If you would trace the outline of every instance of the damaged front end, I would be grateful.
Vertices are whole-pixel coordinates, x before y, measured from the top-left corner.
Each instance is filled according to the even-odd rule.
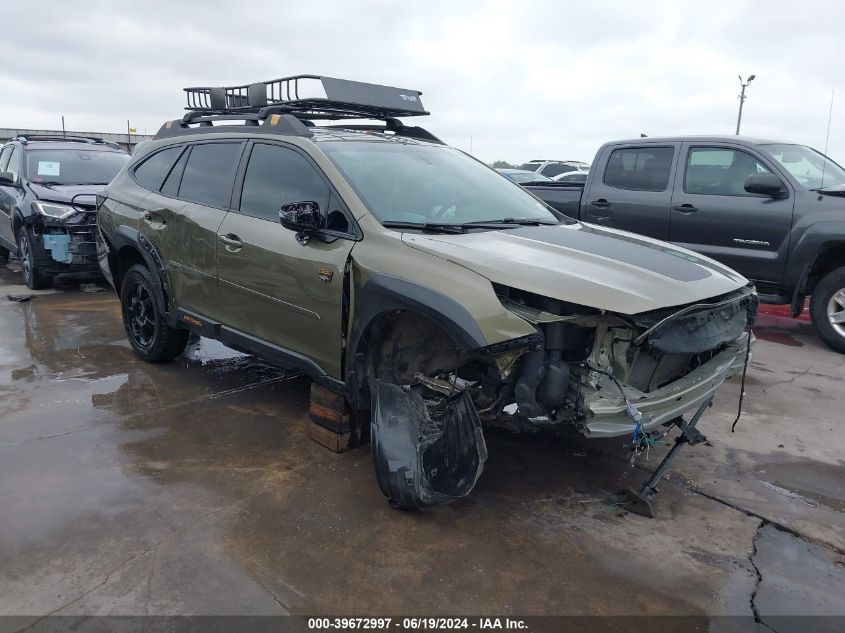
[[[94,196],[76,196],[71,204],[40,201],[33,202],[33,213],[24,219],[24,228],[30,231],[34,241],[34,257],[40,272],[52,274],[97,272],[98,268],[96,246],[96,209]]]
[[[696,420],[709,405],[717,388],[730,376],[742,370],[752,338],[750,328],[756,316],[758,299],[752,286],[704,302],[633,315],[618,314],[580,306],[501,286],[494,287],[503,306],[535,326],[536,334],[461,354],[453,345],[440,346],[431,333],[419,332],[417,342],[390,346],[391,366],[405,368],[391,380],[370,380],[372,447],[379,483],[391,502],[405,509],[437,504],[469,494],[480,474],[487,454],[480,425],[503,426],[512,430],[575,429],[588,437],[645,436],[659,427],[683,424],[683,414],[698,412]]]

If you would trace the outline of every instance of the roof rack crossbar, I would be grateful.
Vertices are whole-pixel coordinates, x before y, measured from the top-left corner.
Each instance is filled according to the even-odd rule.
[[[263,124],[259,124],[261,117],[252,113],[230,114],[209,114],[201,112],[189,112],[180,119],[168,121],[157,132],[153,139],[159,139],[196,133],[198,129],[190,125],[197,125],[202,128],[213,128],[213,131],[230,132],[240,127],[248,126],[256,128],[249,133],[283,134],[298,136],[314,136],[306,124],[311,122],[304,122],[289,114],[282,114],[264,120]],[[240,126],[226,124],[215,126],[213,122],[223,122],[234,121],[242,121]]]
[[[407,126],[395,119],[386,119],[386,126],[367,124],[347,124],[327,126],[323,129],[344,129],[360,131],[387,132],[393,132],[395,136],[428,141],[440,144],[445,144],[443,141],[424,128],[417,126]]]
[[[100,137],[68,134],[67,135],[51,134],[27,134],[15,136],[15,139],[25,143],[29,141],[40,141],[44,140],[53,141],[80,142],[95,144],[103,144],[111,147],[120,148],[119,144],[104,139]]]
[[[192,87],[184,89],[187,100],[186,110],[201,114],[214,114],[257,113],[262,118],[274,113],[295,113],[300,119],[329,119],[362,118],[383,119],[401,116],[417,116],[429,114],[423,107],[419,98],[422,93],[418,91],[315,75],[297,75],[247,85],[223,87]]]

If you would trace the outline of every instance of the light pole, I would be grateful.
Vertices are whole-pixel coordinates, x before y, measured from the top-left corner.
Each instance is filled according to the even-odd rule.
[[[745,93],[746,87],[755,79],[756,75],[753,74],[748,76],[747,80],[744,83],[740,74],[739,78],[741,85],[741,93],[739,96],[740,101],[739,108],[736,130],[736,135],[739,135],[740,131],[741,120],[742,116],[743,104],[746,98]]]

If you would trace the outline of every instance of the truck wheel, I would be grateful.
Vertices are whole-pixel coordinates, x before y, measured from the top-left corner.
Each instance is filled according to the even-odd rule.
[[[819,281],[814,290],[811,298],[810,311],[813,324],[820,338],[832,349],[841,353],[845,353],[845,266],[829,273]]]
[[[35,259],[33,237],[28,229],[24,227],[19,230],[18,237],[18,254],[21,264],[21,268],[25,284],[30,288],[35,290],[48,288],[52,287],[52,276],[42,274],[39,270]]]
[[[145,361],[155,363],[171,361],[182,353],[187,343],[189,334],[187,330],[172,328],[166,322],[158,307],[155,297],[155,283],[148,268],[142,265],[134,265],[128,270],[123,279],[120,295],[124,327],[128,338],[136,355]]]

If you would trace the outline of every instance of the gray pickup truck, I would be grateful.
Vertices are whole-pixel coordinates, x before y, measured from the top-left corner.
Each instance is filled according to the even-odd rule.
[[[562,213],[589,223],[625,230],[674,243],[718,260],[754,281],[764,303],[791,304],[793,317],[801,314],[806,296],[811,296],[811,319],[820,338],[833,349],[845,354],[845,169],[811,147],[791,143],[739,137],[692,136],[639,139],[607,143],[599,149],[586,182],[582,185],[567,183],[527,183],[525,188]]]

